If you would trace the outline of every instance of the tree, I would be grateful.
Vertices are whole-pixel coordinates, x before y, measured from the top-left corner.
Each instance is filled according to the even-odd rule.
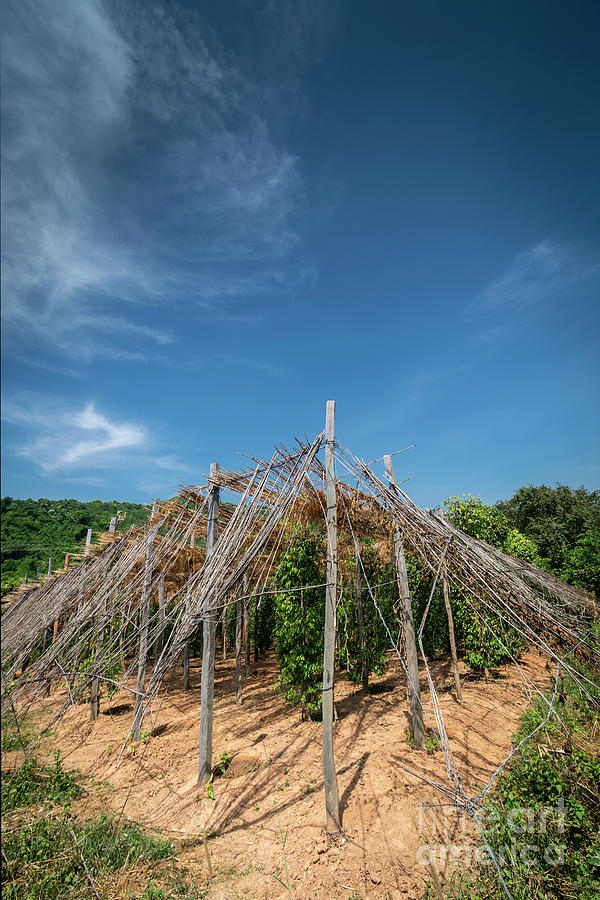
[[[508,533],[504,545],[504,550],[509,554],[520,558],[537,566],[541,566],[545,562],[541,558],[537,546],[534,541],[523,534],[516,528],[512,528]]]
[[[96,500],[85,503],[72,499],[52,501],[42,498],[37,500],[6,497],[1,500],[2,573],[17,574],[21,581],[25,574],[33,575],[38,564],[45,573],[49,556],[53,556],[55,568],[59,563],[60,557],[68,552],[77,552],[85,540],[87,530],[90,526],[95,532],[108,530],[110,518],[122,512],[122,528],[144,524],[148,517],[149,508],[140,504]]]
[[[562,578],[575,586],[590,591],[594,591],[600,598],[600,528],[596,527],[588,530],[580,535],[574,547],[565,554],[565,560],[560,574]]]
[[[447,498],[443,504],[446,508],[446,514],[451,523],[473,537],[497,547],[503,548],[510,530],[510,522],[505,512],[497,507],[484,505],[480,498],[469,494],[463,499],[456,497]]]
[[[510,500],[499,502],[495,507],[505,515],[511,525],[533,541],[538,548],[540,556],[548,560],[547,566],[551,572],[560,576],[573,549],[582,535],[591,530],[600,528],[600,491],[591,492],[582,487],[575,489],[558,483],[554,489],[546,485],[520,487]]]

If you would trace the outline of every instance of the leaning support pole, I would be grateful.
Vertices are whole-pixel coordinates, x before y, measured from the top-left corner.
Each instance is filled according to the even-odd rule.
[[[396,568],[398,580],[399,597],[402,610],[407,662],[408,677],[408,686],[411,709],[412,729],[415,747],[419,748],[423,746],[424,738],[423,714],[420,693],[418,661],[414,630],[412,608],[404,550],[400,530],[396,527],[394,538]],[[391,456],[385,454],[384,461],[386,475],[391,489],[397,488]]]
[[[198,785],[202,785],[210,779],[212,766],[212,739],[215,655],[216,649],[216,634],[217,614],[213,611],[207,611],[203,623],[203,647],[201,685],[201,713],[199,747]],[[214,481],[219,473],[219,465],[212,462],[210,470],[211,485],[209,499],[206,545],[206,559],[214,551],[218,536],[219,500],[219,487]]]
[[[149,531],[146,553],[141,615],[137,682],[134,719],[132,729],[132,741],[138,741],[141,731],[146,669],[151,594],[153,573],[154,542],[158,530],[155,524],[151,524]],[[158,512],[158,500],[155,500],[152,508],[151,521],[155,519]]]
[[[327,576],[324,637],[322,713],[322,752],[326,807],[326,828],[329,832],[329,821],[333,822],[335,830],[341,830],[339,807],[339,796],[333,749],[333,721],[334,705],[333,700],[336,620],[337,568],[337,516],[334,449],[335,437],[335,401],[329,400],[326,409],[325,478],[327,513]]]
[[[446,567],[442,567],[442,580],[444,601],[447,615],[453,672],[458,702],[462,702],[462,693],[460,677],[458,665],[453,617],[449,594],[449,587]]]

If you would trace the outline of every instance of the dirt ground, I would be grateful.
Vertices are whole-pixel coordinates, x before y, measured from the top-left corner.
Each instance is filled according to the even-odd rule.
[[[90,724],[87,705],[70,710],[53,732],[51,743],[60,750],[66,767],[78,769],[88,777],[85,796],[74,805],[74,811],[88,816],[110,811],[157,829],[176,840],[178,861],[212,900],[287,897],[286,865],[292,897],[322,900],[419,897],[431,875],[418,849],[444,841],[471,842],[469,830],[460,833],[456,819],[447,821],[452,836],[443,838],[438,812],[437,829],[432,826],[432,810],[423,804],[444,802],[445,798],[418,775],[448,785],[443,755],[428,739],[429,749],[414,750],[407,740],[408,719],[405,682],[397,661],[391,658],[386,675],[372,680],[373,692],[367,697],[343,677],[336,682],[334,741],[344,836],[328,837],[324,830],[325,808],[321,764],[321,727],[319,722],[302,722],[299,710],[290,708],[274,689],[278,670],[273,656],[259,662],[244,682],[244,704],[234,703],[234,661],[216,661],[213,762],[225,752],[233,759],[226,774],[214,780],[214,800],[196,786],[200,693],[200,660],[192,661],[192,690],[183,692],[181,670],[172,673],[146,727],[151,736],[125,751],[117,768],[115,764],[132,719],[132,694],[122,689],[109,703],[102,695],[100,719]],[[529,699],[524,681],[516,666],[504,666],[489,683],[463,676],[464,703],[455,702],[448,660],[433,661],[432,670],[455,760],[466,793],[476,792],[508,754],[517,722]],[[520,666],[530,680],[544,686],[549,678],[541,657],[531,652]],[[201,832],[207,832],[214,876],[209,880]],[[46,701],[41,721],[59,704],[63,692],[59,690]],[[425,676],[420,683],[426,710],[431,713]],[[442,864],[437,867],[442,881],[448,874]]]

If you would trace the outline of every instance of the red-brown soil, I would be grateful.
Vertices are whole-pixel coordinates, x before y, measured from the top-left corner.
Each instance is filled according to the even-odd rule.
[[[153,736],[124,752],[118,768],[114,766],[132,719],[132,694],[122,689],[109,703],[103,695],[99,720],[89,724],[87,705],[70,710],[53,732],[52,743],[61,750],[65,765],[89,776],[85,798],[73,805],[78,814],[93,815],[108,810],[142,822],[179,841],[177,855],[199,888],[209,889],[209,898],[281,898],[289,895],[276,878],[286,881],[286,860],[292,897],[314,900],[418,897],[431,873],[416,861],[417,849],[433,837],[427,812],[420,812],[422,802],[444,802],[445,798],[417,775],[447,784],[443,753],[412,749],[407,740],[408,721],[405,682],[396,660],[391,659],[385,676],[373,679],[373,693],[366,697],[344,678],[337,679],[334,742],[344,834],[329,840],[324,829],[324,795],[321,768],[321,724],[301,721],[300,710],[290,708],[274,689],[278,671],[273,657],[259,662],[244,683],[244,704],[235,706],[232,660],[216,662],[213,759],[227,751],[233,762],[225,775],[214,780],[214,801],[196,784],[200,691],[200,661],[192,661],[192,691],[182,691],[181,670],[171,675],[146,727]],[[431,666],[456,764],[467,794],[486,782],[511,749],[511,738],[529,697],[518,668],[505,665],[490,682],[463,678],[464,703],[454,702],[448,660],[432,662]],[[548,676],[541,657],[531,652],[521,665],[532,682],[545,686]],[[208,881],[201,832],[210,831],[209,845],[215,875]],[[59,705],[62,690],[44,702],[43,719]],[[421,683],[426,710],[431,713],[425,677]]]

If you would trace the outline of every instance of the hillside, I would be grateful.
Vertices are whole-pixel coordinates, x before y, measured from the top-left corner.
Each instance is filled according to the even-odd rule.
[[[145,523],[151,507],[117,500],[81,502],[75,499],[51,500],[43,499],[16,499],[6,497],[1,499],[1,559],[2,593],[22,581],[26,573],[32,579],[38,564],[42,573],[47,572],[48,558],[52,556],[54,566],[62,565],[64,553],[77,551],[85,541],[87,529],[91,527],[95,532],[108,530],[111,517],[119,515],[119,530]]]

